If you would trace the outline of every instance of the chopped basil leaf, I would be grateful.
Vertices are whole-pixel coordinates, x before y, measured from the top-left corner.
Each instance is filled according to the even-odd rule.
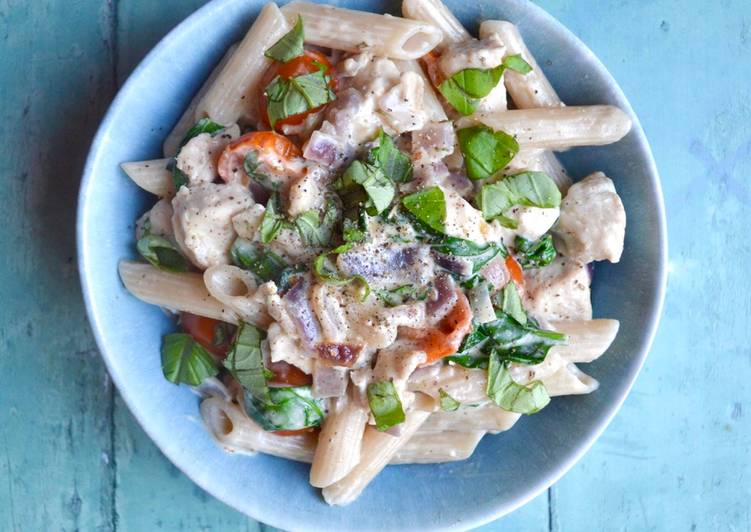
[[[266,401],[269,399],[269,391],[266,381],[265,370],[261,348],[261,343],[266,334],[252,325],[241,321],[232,345],[223,363],[225,367],[247,391],[254,399]]]
[[[259,400],[246,393],[244,400],[244,405],[248,415],[265,430],[269,431],[282,430],[299,430],[319,426],[325,417],[323,400],[314,398],[310,386],[299,386],[297,387],[273,387],[268,389],[269,393],[268,401]]]
[[[203,380],[217,374],[219,370],[214,360],[209,353],[188,334],[184,333],[174,333],[164,336],[161,351],[162,372],[168,381],[177,384],[183,383],[195,386],[200,385]]]
[[[488,178],[505,167],[519,151],[519,145],[513,137],[502,131],[495,131],[485,126],[474,126],[458,130],[457,135],[460,147],[465,159],[467,174],[470,179],[476,180]]]
[[[442,233],[444,230],[444,224],[446,216],[446,203],[443,191],[437,186],[432,186],[403,197],[402,202],[405,208],[418,220],[434,230]]]
[[[375,293],[378,298],[383,301],[386,307],[394,307],[402,305],[410,301],[423,301],[427,299],[430,288],[425,288],[413,285],[403,285],[390,290],[376,290]]]
[[[477,198],[477,203],[486,219],[492,219],[502,215],[507,210],[515,205],[531,206],[542,208],[554,208],[559,206],[561,201],[561,194],[554,181],[546,174],[542,172],[523,172],[500,180],[494,183],[483,185]]]
[[[367,395],[370,408],[376,423],[377,430],[382,431],[404,422],[406,418],[398,393],[392,381],[383,380],[375,382],[369,384],[367,388]]]
[[[518,220],[501,215],[496,215],[493,219],[498,221],[501,226],[511,229],[517,229],[519,225]]]
[[[366,301],[371,292],[369,284],[365,278],[360,275],[356,275],[349,277],[344,277],[332,262],[329,255],[336,255],[347,252],[353,246],[353,242],[348,242],[332,250],[318,256],[313,263],[313,271],[316,277],[330,284],[338,286],[345,285],[354,282],[359,283],[361,290],[361,301]]]
[[[516,383],[508,370],[508,361],[502,360],[498,354],[494,353],[490,356],[488,367],[488,379],[486,391],[488,397],[504,410],[524,414],[533,414],[541,410],[551,401],[544,384],[540,381],[534,381],[525,386]]]
[[[174,272],[183,272],[188,271],[189,267],[188,261],[183,257],[175,245],[165,238],[157,235],[146,233],[137,243],[137,249],[144,259],[145,259],[154,266],[161,269]]]
[[[552,235],[548,233],[538,240],[534,241],[528,240],[520,236],[516,235],[514,246],[515,246],[517,262],[525,269],[536,268],[540,268],[548,265],[554,261],[557,255],[557,251],[554,245]]]
[[[176,158],[171,158],[167,164],[166,169],[171,172],[171,176],[173,184],[174,190],[177,191],[183,186],[187,186],[189,183],[189,179],[187,175],[181,170],[177,167]]]
[[[263,243],[269,243],[274,240],[281,230],[288,225],[283,215],[279,213],[279,204],[280,202],[278,194],[273,194],[268,201],[260,227],[261,239]]]
[[[460,406],[460,402],[457,401],[441,388],[439,390],[440,402],[440,406],[441,410],[448,412],[452,412],[457,410]]]
[[[266,282],[272,280],[277,281],[279,277],[289,265],[279,256],[273,252],[264,248],[260,245],[241,238],[237,238],[231,247],[230,254],[233,262],[236,266],[250,271],[262,282]]]
[[[531,66],[522,58],[521,54],[515,54],[517,55],[506,56],[503,60],[503,64],[505,67],[518,73],[526,75],[533,70]]]
[[[304,50],[303,46],[304,40],[304,29],[302,16],[298,15],[296,23],[293,29],[287,33],[266,51],[264,55],[269,58],[280,62],[285,63],[304,54]]]
[[[521,300],[519,296],[516,284],[512,281],[509,281],[501,292],[501,311],[513,318],[521,325],[526,325],[527,321],[527,315],[523,308]]]
[[[329,85],[330,78],[320,70],[315,72],[295,77],[285,80],[278,76],[266,87],[265,92],[268,99],[267,108],[268,119],[273,128],[277,121],[288,117],[297,115],[319,107],[334,100],[335,96]]]
[[[308,271],[306,266],[300,265],[295,266],[289,266],[282,270],[275,282],[280,293],[284,293],[292,287],[297,276],[301,275]]]
[[[279,188],[279,183],[272,181],[268,175],[257,171],[260,165],[258,157],[258,152],[255,150],[249,150],[243,161],[243,168],[249,178],[256,182],[266,189],[275,190]]]
[[[481,354],[475,355],[462,354],[451,355],[447,357],[444,357],[444,361],[448,362],[452,362],[463,367],[477,369],[487,369],[488,360],[488,356]]]
[[[322,217],[318,210],[312,209],[303,213],[293,221],[293,225],[297,230],[305,245],[316,247],[323,247],[329,244],[331,240],[333,231],[339,217],[339,210],[334,202],[329,200],[326,205]]]
[[[480,245],[468,240],[455,237],[445,237],[432,245],[433,250],[440,253],[464,258],[472,264],[472,274],[476,274],[489,262],[499,255],[503,257],[507,257],[507,251],[502,243],[489,243],[484,245]]]
[[[392,139],[381,129],[379,139],[379,146],[371,150],[368,157],[368,162],[378,167],[389,180],[398,183],[404,183],[412,180],[412,165],[410,157],[406,154],[397,149]]]
[[[365,240],[367,233],[367,224],[365,211],[364,211],[359,215],[357,220],[350,218],[345,218],[343,222],[342,235],[343,240],[348,243],[352,243],[361,242]]]
[[[208,133],[213,136],[218,132],[226,128],[225,127],[207,118],[202,118],[189,129],[181,142],[180,147],[181,148],[195,137],[203,133]]]
[[[502,64],[490,69],[480,69],[472,68],[459,71],[441,83],[438,88],[442,95],[457,111],[466,116],[474,113],[480,100],[489,94],[498,85],[506,66]]]
[[[493,352],[499,354],[502,358],[516,362],[528,364],[538,364],[543,362],[548,352],[553,346],[565,343],[567,339],[566,335],[558,332],[542,330],[528,319],[526,324],[520,324],[516,319],[501,311],[497,311],[495,321],[481,325],[489,341],[483,346],[483,350],[487,353]]]
[[[379,214],[389,207],[395,195],[395,187],[393,183],[383,172],[378,166],[366,162],[354,161],[346,170],[335,186],[339,190],[350,190],[356,184],[361,185],[367,194],[369,199],[369,203],[373,208],[373,214]]]

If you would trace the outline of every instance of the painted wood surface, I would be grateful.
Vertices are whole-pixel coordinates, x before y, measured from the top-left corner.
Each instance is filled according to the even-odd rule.
[[[541,4],[585,41],[618,79],[644,124],[662,174],[669,221],[671,277],[665,314],[653,351],[625,407],[590,453],[557,485],[517,512],[483,528],[488,531],[669,530],[751,530],[751,439],[749,378],[751,374],[751,283],[747,281],[751,266],[751,4],[746,0],[701,1],[697,0],[540,0]],[[76,274],[74,235],[75,198],[82,165],[93,132],[116,88],[160,37],[203,2],[199,0],[36,0],[32,2],[0,0],[0,177],[6,201],[0,213],[0,495],[0,530],[260,530],[265,528],[213,499],[173,467],[142,432],[111,386],[86,323]]]

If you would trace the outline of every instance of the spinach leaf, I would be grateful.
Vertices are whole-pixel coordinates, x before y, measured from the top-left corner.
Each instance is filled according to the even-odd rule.
[[[389,290],[384,289],[375,291],[376,296],[383,301],[386,307],[394,307],[402,305],[410,301],[423,301],[427,299],[430,288],[425,288],[414,285],[403,285],[396,288]]]
[[[381,380],[369,384],[367,388],[367,395],[370,408],[376,423],[377,430],[384,431],[391,427],[404,422],[406,418],[399,396],[395,387],[391,380]]]
[[[325,416],[323,400],[314,398],[310,386],[300,386],[296,387],[278,387],[268,388],[269,399],[265,401],[254,397],[249,393],[245,393],[244,404],[247,414],[265,430],[269,431],[284,430],[299,430],[319,426],[322,422]]]
[[[432,244],[432,248],[439,253],[461,257],[471,262],[472,266],[472,274],[476,274],[489,262],[499,255],[503,257],[507,257],[507,251],[502,243],[489,243],[484,245],[480,245],[468,240],[455,237],[444,237]]]
[[[446,214],[446,203],[444,194],[440,187],[432,186],[421,190],[417,192],[403,197],[402,202],[405,208],[418,220],[434,230],[443,233]]]
[[[440,402],[440,406],[441,410],[448,412],[452,412],[457,410],[460,406],[460,402],[453,398],[446,392],[441,388],[439,390]]]
[[[544,385],[541,381],[534,381],[525,386],[516,383],[512,378],[508,368],[509,361],[504,360],[496,352],[490,355],[488,367],[488,379],[486,391],[488,397],[505,410],[529,415],[538,412],[550,402],[550,398]]]
[[[223,363],[225,367],[254,398],[265,401],[269,401],[269,391],[266,381],[266,370],[264,366],[261,345],[265,333],[249,323],[241,322],[237,331],[233,342]]]
[[[483,185],[477,198],[477,203],[486,219],[492,219],[503,215],[505,211],[515,205],[530,206],[544,208],[554,208],[559,206],[561,201],[561,194],[554,182],[548,175],[542,172],[523,172],[503,179],[491,184]]]
[[[234,265],[250,271],[262,282],[266,282],[272,280],[277,282],[282,274],[290,266],[280,256],[258,244],[241,238],[237,238],[231,247],[230,254]]]
[[[488,178],[505,167],[519,151],[519,145],[513,137],[502,131],[495,131],[485,126],[474,126],[458,130],[457,135],[460,147],[465,159],[467,174],[470,179],[476,180]]]
[[[296,23],[294,27],[266,51],[264,55],[269,58],[280,62],[285,63],[304,54],[304,27],[302,18],[299,14]]]
[[[412,165],[410,157],[406,154],[397,149],[392,139],[381,129],[379,137],[379,146],[371,150],[368,157],[368,162],[378,167],[389,180],[398,183],[404,183],[412,180]]]
[[[173,333],[164,336],[161,351],[162,372],[168,381],[177,384],[183,383],[195,386],[199,385],[204,379],[216,375],[219,370],[214,360],[207,350],[195,341],[188,333]]]
[[[268,99],[267,110],[269,122],[273,128],[278,120],[300,114],[319,107],[334,100],[336,96],[329,86],[330,78],[320,70],[315,72],[294,77],[286,80],[277,75],[266,88],[265,93]]]
[[[536,241],[530,241],[518,235],[516,236],[514,246],[515,246],[517,262],[525,269],[536,268],[540,268],[548,265],[554,261],[557,255],[557,251],[554,245],[552,235],[548,233]]]
[[[163,270],[175,272],[184,272],[189,270],[189,264],[174,244],[165,238],[157,235],[146,233],[137,243],[137,249],[144,259],[156,267]]]

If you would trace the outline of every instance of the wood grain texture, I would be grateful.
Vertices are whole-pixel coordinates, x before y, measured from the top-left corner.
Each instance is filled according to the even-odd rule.
[[[751,262],[749,209],[751,204],[751,5],[747,0],[666,0],[644,1],[540,0],[541,4],[585,41],[618,79],[643,122],[661,170],[669,220],[671,278],[665,315],[652,353],[623,410],[587,456],[554,488],[512,514],[481,529],[486,531],[673,530],[749,530],[751,489],[751,392],[746,384],[751,373],[751,288],[746,280]],[[202,0],[86,0],[25,2],[0,0],[0,176],[7,201],[0,213],[0,417],[0,530],[254,530],[267,529],[208,496],[170,464],[142,431],[112,389],[86,324],[76,273],[74,234],[75,199],[82,165],[93,132],[117,86],[161,36],[201,4]]]

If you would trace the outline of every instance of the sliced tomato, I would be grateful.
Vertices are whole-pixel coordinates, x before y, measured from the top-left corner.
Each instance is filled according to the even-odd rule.
[[[225,358],[231,344],[234,326],[217,320],[185,312],[181,312],[179,320],[179,323],[183,330],[192,336],[194,340],[204,347],[211,353],[220,358]]]
[[[426,354],[427,358],[425,365],[431,364],[442,358],[455,353],[459,348],[463,339],[471,330],[472,313],[468,300],[461,290],[457,290],[457,301],[451,309],[441,320],[436,327],[425,330],[410,328],[404,328],[400,330],[405,336],[414,340]]]
[[[274,373],[274,377],[268,380],[269,385],[274,386],[303,386],[312,384],[312,377],[296,367],[284,361],[278,362],[267,362],[267,369]]]
[[[276,62],[271,66],[262,79],[261,86],[265,88],[272,80],[278,76],[285,80],[302,75],[308,74],[318,71],[322,64],[326,74],[331,76],[331,81],[329,85],[335,91],[338,83],[333,75],[333,67],[324,54],[310,50],[305,50],[304,54],[285,63]],[[320,111],[324,106],[318,107],[277,121],[274,128],[280,132],[283,125],[299,125],[311,114]],[[267,99],[264,89],[259,96],[259,107],[264,123],[270,127],[267,111]]]
[[[445,79],[439,65],[439,55],[432,51],[420,58],[420,60],[426,73],[432,84],[437,88]]]
[[[523,286],[524,282],[524,277],[522,268],[512,255],[509,254],[505,260],[505,265],[507,269],[512,280],[519,286]]]
[[[249,132],[227,145],[220,155],[218,163],[218,173],[226,183],[238,182],[246,186],[250,183],[250,179],[244,168],[244,160],[250,152],[255,152],[259,165],[259,173],[271,173],[283,176],[300,177],[303,173],[302,155],[300,149],[287,137],[272,131]]]

